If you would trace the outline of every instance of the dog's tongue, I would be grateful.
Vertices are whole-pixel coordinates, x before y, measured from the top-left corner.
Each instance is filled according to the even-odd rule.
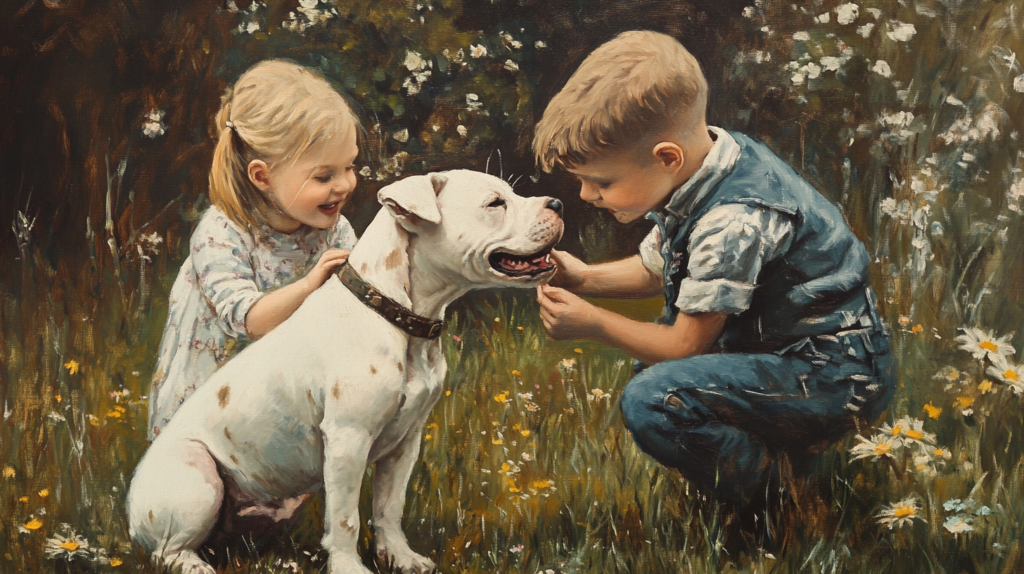
[[[551,265],[548,254],[535,256],[533,259],[519,258],[509,255],[504,256],[500,261],[500,264],[507,269],[515,271],[526,271],[545,268]]]

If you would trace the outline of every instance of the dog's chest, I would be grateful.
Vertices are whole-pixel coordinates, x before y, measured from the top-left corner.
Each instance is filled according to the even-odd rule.
[[[411,433],[416,433],[421,431],[432,408],[440,396],[446,372],[446,364],[438,342],[415,338],[410,344],[407,357],[408,367],[405,384],[399,399],[398,407],[393,417],[385,426],[375,442],[371,457],[376,458],[389,452]]]

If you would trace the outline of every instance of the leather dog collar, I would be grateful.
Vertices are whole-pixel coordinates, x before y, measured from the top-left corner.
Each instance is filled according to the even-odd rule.
[[[340,280],[359,300],[397,327],[412,336],[429,339],[435,339],[440,336],[443,326],[442,321],[431,320],[413,313],[397,302],[384,295],[363,280],[351,265],[345,263],[337,273]]]

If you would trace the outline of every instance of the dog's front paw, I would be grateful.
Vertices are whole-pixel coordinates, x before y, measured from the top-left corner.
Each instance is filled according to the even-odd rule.
[[[373,574],[370,570],[365,567],[358,556],[342,555],[338,556],[332,555],[330,562],[330,570],[331,574]]]
[[[400,535],[389,537],[379,530],[376,534],[376,560],[382,571],[400,574],[430,574],[436,572],[436,565],[429,559],[414,552],[408,545],[404,537]]]

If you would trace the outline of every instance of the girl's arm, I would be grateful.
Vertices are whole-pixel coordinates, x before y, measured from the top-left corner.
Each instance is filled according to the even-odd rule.
[[[335,268],[345,263],[350,253],[348,250],[331,249],[325,251],[307,276],[296,282],[264,295],[251,306],[245,318],[246,328],[251,337],[256,338],[263,336],[291,316],[308,296],[325,282]]]

